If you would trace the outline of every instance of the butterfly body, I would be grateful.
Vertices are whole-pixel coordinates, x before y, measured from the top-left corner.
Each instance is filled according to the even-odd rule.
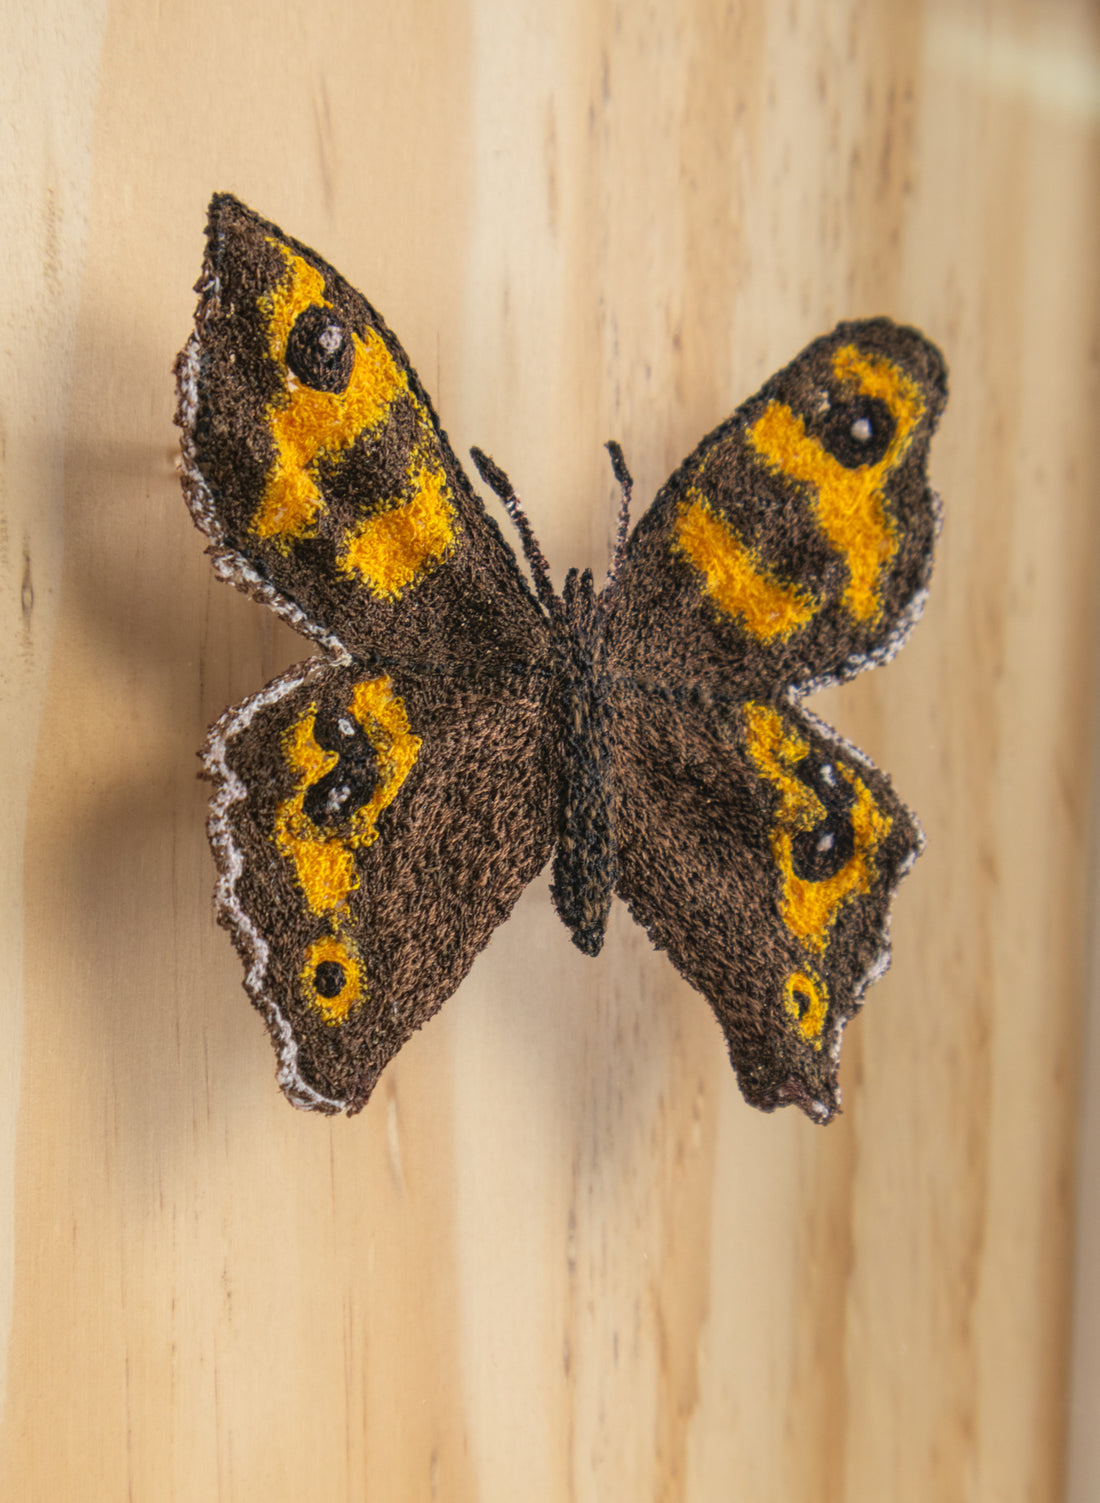
[[[918,826],[881,771],[799,707],[804,694],[890,657],[917,618],[927,582],[939,509],[924,475],[928,444],[947,393],[941,357],[922,335],[879,318],[841,326],[809,347],[688,456],[628,537],[629,478],[616,446],[611,455],[625,498],[608,582],[571,570],[559,595],[506,476],[476,450],[475,463],[520,530],[530,582],[461,468],[405,354],[374,309],[319,257],[225,194],[213,200],[196,330],[178,363],[186,495],[219,571],[319,644],[321,653],[224,715],[209,735],[205,764],[215,786],[209,828],[219,870],[218,909],[245,962],[247,987],[278,1047],[280,1084],[294,1104],[327,1112],[360,1109],[395,1050],[449,997],[524,888],[553,859],[551,897],[581,951],[598,954],[615,894],[716,1012],[746,1099],[765,1110],[791,1102],[822,1122],[837,1110],[839,1038],[869,982],[885,968],[890,896],[922,844]]]
[[[581,952],[594,956],[600,952],[618,874],[615,835],[615,797],[611,756],[614,708],[614,684],[609,670],[604,611],[590,572],[568,574],[554,631],[561,672],[560,706],[563,759],[558,830],[551,891],[555,906]]]

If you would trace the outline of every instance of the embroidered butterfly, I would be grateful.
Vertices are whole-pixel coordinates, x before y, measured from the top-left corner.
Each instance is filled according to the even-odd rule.
[[[321,652],[224,715],[210,731],[204,761],[214,786],[208,829],[219,869],[218,910],[246,965],[245,985],[276,1043],[280,1086],[296,1106],[328,1112],[361,1110],[387,1061],[455,990],[496,927],[553,854],[552,901],[584,953],[599,952],[614,892],[716,1012],[746,1100],[765,1111],[792,1102],[821,1122],[837,1111],[840,1036],[868,984],[885,970],[890,897],[922,845],[918,826],[881,771],[798,706],[804,694],[890,658],[920,614],[939,510],[924,476],[929,443],[947,395],[942,357],[919,333],[880,319],[845,324],[812,344],[695,449],[629,534],[630,479],[618,446],[608,445],[623,497],[615,556],[605,586],[571,570],[560,597],[507,477],[477,449],[473,459],[518,528],[534,589],[468,481],[402,348],[370,305],[320,258],[227,195],[212,199],[195,332],[177,362],[185,492],[218,571],[320,645]]]

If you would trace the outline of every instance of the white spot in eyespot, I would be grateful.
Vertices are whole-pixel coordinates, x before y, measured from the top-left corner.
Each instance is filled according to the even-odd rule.
[[[815,849],[819,853],[825,853],[831,850],[835,842],[833,833],[826,833],[817,841]]]
[[[871,439],[873,432],[870,420],[865,417],[860,417],[853,422],[850,429],[851,435],[857,442],[866,443]]]
[[[329,791],[325,807],[325,812],[331,815],[339,812],[348,799],[350,792],[350,785],[342,785]]]
[[[352,722],[346,717],[343,717],[337,722],[338,728],[343,736],[348,737],[352,737],[355,732]]]
[[[331,355],[338,349],[342,341],[342,332],[338,325],[331,324],[319,336],[319,343],[324,353]]]
[[[824,764],[820,770],[820,777],[822,781],[830,787],[835,786],[836,779],[834,769],[831,764]]]

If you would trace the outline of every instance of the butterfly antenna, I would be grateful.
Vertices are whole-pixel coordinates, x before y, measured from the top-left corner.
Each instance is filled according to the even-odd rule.
[[[533,575],[538,599],[549,611],[557,598],[550,579],[549,567],[507,475],[480,448],[474,447],[470,452],[479,473],[486,484],[499,498],[520,535],[522,546]]]
[[[605,444],[611,459],[614,476],[621,489],[622,494],[615,547],[611,566],[608,573],[608,582],[613,581],[617,576],[625,557],[629,526],[629,513],[632,496],[633,482],[625,461],[622,449],[617,441],[612,440]]]

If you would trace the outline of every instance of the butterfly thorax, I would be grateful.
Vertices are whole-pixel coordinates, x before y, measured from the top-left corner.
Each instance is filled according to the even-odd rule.
[[[554,603],[552,644],[558,677],[563,763],[558,843],[553,868],[552,898],[561,917],[572,932],[574,943],[588,956],[600,953],[619,869],[614,826],[614,793],[610,754],[611,706],[604,610],[595,591],[591,572],[573,570],[568,574],[562,596]]]

